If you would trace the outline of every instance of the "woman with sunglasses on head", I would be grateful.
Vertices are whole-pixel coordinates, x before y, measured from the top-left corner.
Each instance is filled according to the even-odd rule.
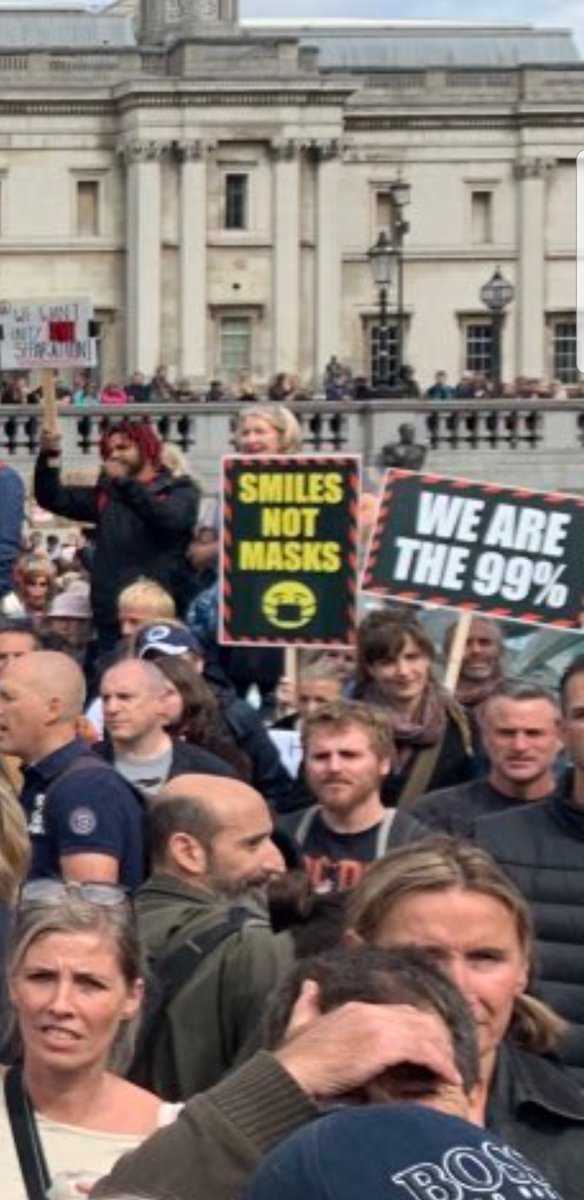
[[[16,1064],[7,1071],[0,1094],[0,1196],[5,1200],[37,1200],[53,1186],[53,1196],[80,1194],[124,1153],[176,1115],[177,1106],[163,1105],[157,1097],[115,1074],[126,1067],[132,1051],[132,1030],[140,1011],[143,989],[139,949],[130,909],[121,890],[107,884],[65,885],[45,879],[26,886],[15,916],[8,959],[8,983],[18,1047]],[[20,1155],[27,1171],[36,1158],[38,1168],[27,1180],[19,1168]],[[21,1149],[16,1128],[24,1123],[30,1134]],[[13,1106],[17,1115],[16,1125],[9,1115]]]
[[[467,1001],[475,1019],[479,1044],[480,1082],[473,1099],[472,1119],[498,1134],[544,1171],[564,1200],[582,1200],[584,1156],[584,1097],[576,1080],[553,1059],[565,1032],[563,1020],[529,992],[535,950],[530,908],[519,890],[487,853],[472,844],[438,834],[401,847],[372,865],[348,897],[347,939],[385,948],[417,946],[428,950],[457,985]]]

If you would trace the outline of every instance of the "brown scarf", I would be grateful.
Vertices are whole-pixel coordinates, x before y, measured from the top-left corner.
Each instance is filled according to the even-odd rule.
[[[399,773],[404,770],[417,749],[433,746],[443,737],[447,720],[447,712],[444,694],[435,682],[430,681],[424,691],[414,717],[406,720],[400,711],[394,707],[380,688],[374,683],[368,684],[364,692],[365,700],[383,709],[390,719],[397,755],[397,766]]]

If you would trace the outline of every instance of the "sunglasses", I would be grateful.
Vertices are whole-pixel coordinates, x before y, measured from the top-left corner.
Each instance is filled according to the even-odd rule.
[[[58,904],[64,899],[79,899],[91,904],[107,907],[111,907],[128,903],[128,894],[124,888],[114,884],[95,882],[78,883],[49,879],[38,879],[25,884],[21,890],[19,900],[20,907],[29,906]]]

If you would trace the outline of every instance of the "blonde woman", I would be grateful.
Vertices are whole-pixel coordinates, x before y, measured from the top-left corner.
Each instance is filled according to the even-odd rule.
[[[239,415],[234,433],[235,446],[239,453],[254,455],[277,454],[295,454],[300,452],[302,447],[302,430],[300,424],[294,414],[283,405],[255,405],[244,408]]]
[[[162,1104],[157,1096],[122,1079],[112,1068],[112,1063],[122,1070],[131,1051],[131,1031],[140,1011],[143,988],[139,950],[130,908],[120,890],[108,884],[65,885],[53,880],[38,880],[26,886],[15,920],[7,964],[10,994],[21,1055],[17,1066],[9,1069],[0,1092],[0,1192],[3,1200],[27,1200],[19,1163],[14,1127],[8,1115],[11,1104],[27,1116],[41,1153],[36,1156],[45,1193],[52,1186],[55,1194],[85,1194],[89,1183],[110,1169],[117,1158],[175,1116],[178,1107]]]
[[[521,893],[488,854],[470,843],[436,835],[400,848],[371,866],[348,899],[348,938],[384,948],[412,945],[429,949],[463,993],[475,1017],[479,1043],[481,1079],[474,1100],[474,1119],[496,1132],[543,1170],[565,1200],[581,1200],[584,1139],[584,1097],[575,1079],[551,1060],[565,1031],[562,1020],[528,992],[533,967],[534,947],[531,912]]]

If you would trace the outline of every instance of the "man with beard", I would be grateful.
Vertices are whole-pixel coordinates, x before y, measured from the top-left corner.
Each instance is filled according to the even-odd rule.
[[[383,783],[391,768],[393,742],[389,720],[382,711],[360,702],[340,700],[319,707],[304,721],[302,735],[306,783],[317,804],[282,820],[282,828],[291,835],[302,852],[304,865],[315,890],[321,893],[346,890],[356,885],[368,864],[409,838],[424,833],[421,825],[407,814],[384,806],[381,797]]]
[[[501,626],[495,621],[483,616],[477,615],[472,619],[463,654],[459,676],[456,688],[456,697],[467,710],[474,711],[490,696],[501,683],[504,675],[503,667],[504,645]],[[447,629],[444,639],[444,648],[445,658],[449,656],[457,624],[456,622]]]
[[[117,598],[120,591],[139,577],[145,576],[159,583],[171,593],[180,612],[188,599],[189,573],[185,555],[197,517],[198,491],[190,477],[172,475],[161,463],[161,441],[149,422],[126,420],[108,427],[101,440],[102,470],[96,486],[64,485],[61,480],[60,464],[61,440],[59,435],[43,430],[40,450],[35,469],[35,496],[38,503],[49,511],[96,527],[95,551],[91,566],[92,605],[101,651],[110,650],[118,638]]]
[[[149,834],[152,874],[134,898],[138,927],[154,982],[137,1047],[133,1078],[155,1090],[164,1100],[182,1100],[217,1083],[231,1068],[253,1053],[267,995],[293,963],[293,946],[288,934],[273,935],[268,919],[265,892],[269,877],[284,870],[282,857],[272,841],[272,823],[268,807],[258,792],[237,780],[201,775],[182,775],[167,783],[159,792],[150,813]]]

